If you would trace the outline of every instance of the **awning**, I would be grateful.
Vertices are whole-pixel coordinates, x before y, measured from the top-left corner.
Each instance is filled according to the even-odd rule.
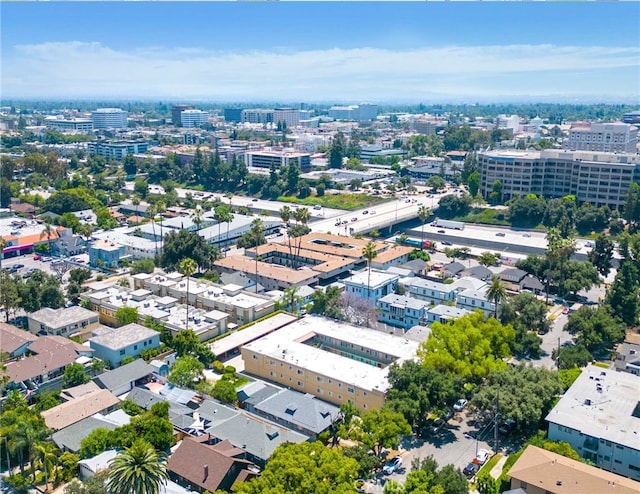
[[[9,253],[21,250],[25,250],[28,249],[33,248],[34,244],[32,243],[30,244],[20,245],[7,247],[3,249],[3,253]]]

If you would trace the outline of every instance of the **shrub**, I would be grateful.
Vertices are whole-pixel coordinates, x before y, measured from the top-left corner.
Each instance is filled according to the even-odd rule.
[[[221,374],[224,372],[225,368],[224,364],[221,362],[217,360],[213,362],[213,368],[214,372]]]
[[[224,369],[224,374],[231,374],[232,376],[235,375],[236,371],[236,368],[233,366],[225,366]]]

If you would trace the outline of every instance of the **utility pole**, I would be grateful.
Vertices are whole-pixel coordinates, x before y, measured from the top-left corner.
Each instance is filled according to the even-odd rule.
[[[499,391],[497,391],[496,396],[496,409],[494,421],[494,452],[498,454],[498,447],[499,445],[498,440],[499,430],[498,432],[499,424]]]
[[[559,371],[560,368],[560,342],[561,338],[559,336],[558,339],[557,351],[556,360],[556,366]]]

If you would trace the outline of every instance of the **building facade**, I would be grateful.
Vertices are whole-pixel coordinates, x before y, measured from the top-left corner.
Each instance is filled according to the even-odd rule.
[[[638,403],[640,384],[640,377],[629,373],[612,371],[588,365],[557,404],[546,417],[549,427],[548,437],[553,440],[567,442],[584,458],[592,462],[598,467],[640,481],[640,443],[637,438],[640,427],[640,407]]]
[[[280,123],[284,123],[287,127],[291,127],[298,126],[300,122],[300,114],[299,110],[291,108],[275,108],[273,112],[273,121],[275,124]]]
[[[84,341],[91,330],[99,325],[99,319],[98,314],[90,310],[77,306],[67,308],[53,309],[46,307],[32,313],[27,313],[27,318],[29,330],[32,334],[69,337],[76,336],[80,336]]]
[[[637,153],[638,140],[638,128],[632,125],[621,122],[613,123],[577,123],[572,125],[569,131],[569,137],[563,141],[563,149],[574,150],[605,152]]]
[[[87,143],[87,152],[91,154],[96,154],[104,157],[108,159],[122,160],[127,154],[143,154],[148,151],[149,143],[146,141],[95,141]]]
[[[180,119],[182,126],[188,128],[195,127],[199,127],[205,123],[208,122],[209,114],[208,112],[195,109],[189,109],[183,110],[180,114]]]
[[[548,198],[561,197],[574,194],[579,202],[589,202],[597,206],[606,205],[615,209],[624,205],[627,192],[631,183],[640,180],[640,154],[622,154],[575,151],[545,150],[540,152],[524,151],[491,151],[478,154],[478,165],[481,177],[480,191],[486,199],[493,192],[494,182],[499,181],[502,187],[502,200],[506,201],[516,195],[525,195],[531,193]]]
[[[45,124],[46,128],[64,132],[68,131],[79,132],[89,132],[93,131],[93,121],[90,119],[63,119],[51,117],[45,119]]]
[[[273,166],[278,170],[282,167],[287,165],[292,162],[303,172],[307,172],[311,170],[311,154],[298,152],[288,149],[284,150],[266,149],[259,151],[249,151],[245,153],[245,163],[247,167],[269,169]]]
[[[95,351],[94,356],[108,362],[112,368],[118,367],[125,357],[139,358],[141,351],[157,348],[160,346],[160,333],[135,323],[132,323],[118,328],[110,328],[103,326],[94,329],[93,333],[93,337],[89,339],[90,347]]]
[[[118,108],[99,108],[92,112],[93,129],[108,129],[127,128],[128,124],[128,112]]]
[[[376,304],[380,312],[380,320],[385,323],[406,329],[419,325],[424,324],[426,311],[428,303],[409,297],[394,294],[390,294],[379,299]]]

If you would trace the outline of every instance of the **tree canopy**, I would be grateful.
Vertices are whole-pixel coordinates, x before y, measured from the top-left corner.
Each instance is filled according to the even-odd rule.
[[[202,237],[198,233],[189,231],[185,229],[179,229],[181,230],[169,232],[165,237],[163,249],[160,259],[160,265],[167,270],[177,270],[182,259],[189,257],[195,260],[200,269],[206,270],[211,268],[215,260],[219,259],[220,253],[218,249],[210,244]]]

